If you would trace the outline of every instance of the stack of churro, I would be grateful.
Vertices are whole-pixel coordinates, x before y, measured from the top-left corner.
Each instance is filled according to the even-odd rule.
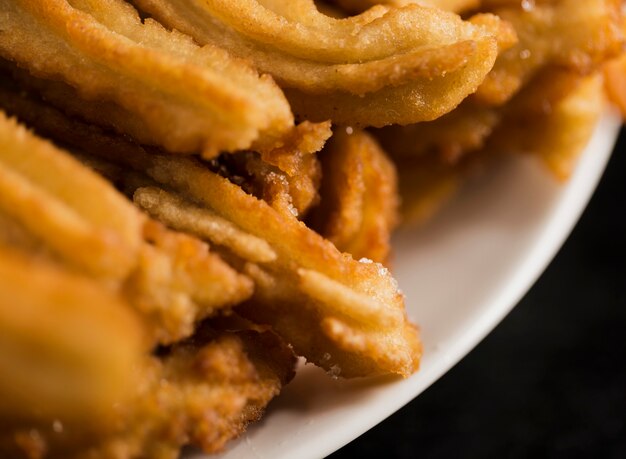
[[[541,159],[559,180],[568,178],[609,98],[626,112],[623,5],[621,0],[414,0],[316,2],[303,0],[0,0],[0,427],[0,454],[11,458],[175,458],[186,444],[215,453],[261,415],[269,402],[293,376],[297,357],[324,368],[332,377],[411,376],[418,368],[422,351],[417,328],[406,315],[403,296],[391,273],[391,234],[400,221],[425,221],[457,189],[470,170],[504,154],[530,153]]]

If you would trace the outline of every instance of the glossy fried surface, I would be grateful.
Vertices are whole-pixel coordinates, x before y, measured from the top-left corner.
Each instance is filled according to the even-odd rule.
[[[507,115],[507,122],[503,123],[490,139],[486,149],[493,151],[511,151],[537,155],[546,165],[556,178],[563,181],[570,177],[574,169],[579,155],[588,142],[605,106],[602,76],[597,74],[582,78],[578,78],[572,83],[568,92],[561,97],[552,101],[550,110],[546,111],[544,102],[550,86],[545,80],[540,80],[543,87],[536,85],[527,91],[527,100],[518,102]],[[560,78],[552,78],[552,84],[558,84]],[[529,131],[534,133],[533,137],[526,135]]]
[[[228,56],[223,50],[211,46],[199,47],[190,38],[175,32],[169,32],[153,20],[142,20],[132,6],[120,0],[27,0],[4,0],[0,26],[4,32],[0,45],[0,55],[40,77],[65,83],[76,90],[80,97],[89,100],[93,104],[73,104],[72,108],[82,115],[134,137],[145,143],[156,144],[176,152],[202,151],[206,156],[213,156],[221,150],[232,150],[250,147],[261,134],[274,140],[287,134],[293,128],[293,119],[287,101],[270,77],[262,76],[245,64]],[[70,105],[74,100],[59,97]],[[56,91],[63,91],[64,85],[57,85]]]
[[[365,258],[388,265],[391,250],[390,241],[392,232],[398,221],[397,209],[399,204],[395,166],[371,136],[362,131],[338,129],[322,153],[323,174],[324,178],[321,194],[321,203],[310,220],[312,226],[333,243],[341,251],[349,253],[356,259]]]
[[[163,193],[140,189],[136,199],[140,206],[146,193],[152,193],[153,202],[145,208],[155,219],[167,212],[166,208],[177,202],[184,204],[174,212],[189,212],[185,218],[190,219],[207,209],[230,222],[240,230],[266,242],[276,257],[263,263],[247,258],[239,258],[240,271],[255,282],[255,290],[249,306],[239,306],[237,310],[257,323],[270,324],[297,352],[327,369],[340,368],[345,377],[387,373],[408,375],[417,369],[421,348],[416,329],[408,320],[404,311],[404,300],[390,272],[377,263],[356,261],[351,255],[341,252],[329,241],[307,227],[292,214],[279,211],[266,202],[247,193],[238,186],[211,169],[207,163],[147,150],[117,137],[107,135],[97,128],[70,120],[49,106],[45,117],[31,116],[33,125],[49,135],[55,135],[74,148],[130,169],[145,176],[159,187],[174,191],[174,199]],[[20,106],[25,116],[45,109],[29,110],[21,98]],[[197,236],[206,237],[207,233],[197,232]],[[296,311],[293,304],[301,305]],[[33,105],[39,104],[31,99]]]
[[[137,381],[134,377],[134,367],[140,362],[147,347],[145,331],[139,318],[118,295],[102,287],[100,283],[32,255],[28,255],[7,246],[3,240],[0,244],[0,395],[0,426],[10,419],[26,423],[30,420],[41,421],[58,417],[80,423],[109,408],[112,403],[126,400]]]
[[[150,457],[172,459],[179,457],[181,446],[194,445],[208,452],[218,452],[228,440],[240,434],[249,422],[258,419],[267,404],[292,377],[295,359],[291,351],[271,333],[250,330],[227,332],[204,325],[191,341],[177,344],[160,357],[146,357],[134,370],[133,376],[138,383],[124,402],[111,405],[97,417],[91,417],[80,422],[64,417],[44,419],[40,422],[22,422],[0,417],[0,451],[4,454],[34,457],[38,451],[52,458],[105,458],[128,459]]]
[[[626,116],[626,54],[606,64],[604,72],[607,94],[610,99],[618,108],[623,116]]]
[[[80,269],[84,269],[96,275],[113,279],[120,279],[127,275],[132,268],[141,242],[140,235],[142,219],[139,213],[103,179],[51,145],[32,135],[24,128],[0,113],[0,202],[0,210],[12,219],[20,222],[23,227],[40,239],[58,256]],[[83,189],[84,193],[80,195],[75,194],[75,186]],[[66,177],[71,177],[69,183]]]
[[[66,152],[37,137],[0,113],[0,174],[5,192],[0,197],[0,215],[7,223],[0,232],[0,240],[27,253],[45,257],[71,270],[92,276],[111,290],[123,293],[125,299],[150,322],[149,333],[156,342],[168,343],[191,335],[196,322],[249,297],[252,292],[252,282],[229,266],[218,256],[210,252],[206,243],[181,233],[175,233],[146,218],[122,195],[100,176],[84,166]],[[12,97],[15,109],[22,106],[25,116],[32,107],[27,99]],[[55,110],[51,109],[47,122],[54,122]]]
[[[480,5],[481,0],[334,0],[333,3],[337,3],[344,10],[351,13],[355,13],[362,12],[376,5],[386,5],[396,7],[413,4],[417,4],[425,6],[458,13],[464,12],[475,8]]]
[[[519,42],[500,56],[495,65],[477,92],[478,99],[489,104],[500,105],[511,99],[529,80],[547,66],[555,66],[584,74],[592,72],[602,63],[621,52],[624,41],[622,25],[621,0],[590,0],[583,3],[573,0],[560,0],[558,1],[538,2],[533,8],[525,9],[517,2],[495,7],[492,11],[504,20],[512,24],[518,36]]]
[[[0,212],[0,327],[0,395],[0,451],[8,456],[101,458],[178,457],[182,445],[192,444],[214,452],[259,417],[266,405],[292,376],[296,357],[272,332],[253,330],[250,324],[223,320],[211,327],[197,322],[247,298],[252,292],[252,282],[208,250],[207,244],[187,234],[176,232],[142,215],[123,195],[68,153],[39,138],[2,114],[0,118],[1,164],[6,177],[15,177],[14,193],[2,196],[6,205]],[[104,256],[90,260],[97,269],[86,269],[67,253],[84,252],[83,237],[72,228],[77,224],[94,225],[93,233],[111,243],[126,244],[129,261],[122,271],[106,271],[110,264]],[[27,205],[47,211],[33,230]],[[156,344],[175,343],[155,354],[150,353]],[[33,108],[20,97],[12,107]],[[64,244],[59,246],[48,232],[53,231]],[[118,212],[108,220],[98,212]],[[220,331],[226,328],[244,330],[236,333]]]
[[[187,0],[176,2],[165,0],[134,0],[139,7],[169,27],[187,33],[203,44],[214,44],[222,47],[234,55],[249,60],[262,71],[271,74],[286,92],[292,107],[300,117],[315,121],[331,120],[344,124],[379,126],[394,123],[402,124],[433,119],[449,111],[476,88],[490,69],[498,52],[497,45],[501,26],[495,16],[463,22],[456,14],[412,4],[402,8],[376,8],[357,16],[341,19],[332,18],[319,12],[311,0],[275,1],[240,0],[236,2]]]
[[[506,105],[502,107],[481,108],[493,117],[494,122],[473,132],[480,135],[475,138],[475,142],[455,144],[460,148],[461,144],[467,148],[451,161],[445,150],[432,141],[443,137],[428,137],[426,126],[404,132],[405,138],[411,147],[397,157],[402,204],[402,213],[406,222],[423,222],[433,216],[456,192],[471,172],[488,165],[493,159],[506,154],[531,154],[538,157],[558,180],[566,180],[572,173],[579,155],[587,143],[604,107],[604,94],[601,76],[597,73],[584,78],[576,73],[560,71],[548,71],[538,76]],[[449,128],[450,141],[455,141],[454,133],[460,134],[459,143],[463,138],[465,130],[454,130],[455,126],[469,126],[480,121],[474,114],[475,106],[459,112],[460,118],[436,121],[437,128],[432,131],[438,136]]]
[[[355,261],[350,255],[340,253],[333,245],[305,226],[293,216],[288,216],[275,210],[265,202],[243,192],[240,188],[201,165],[184,159],[157,155],[140,157],[137,153],[134,163],[162,185],[174,190],[190,202],[196,202],[199,207],[207,207],[251,234],[268,242],[277,255],[276,261],[262,264],[245,263],[242,270],[255,281],[255,293],[250,303],[237,308],[240,313],[258,323],[270,324],[300,354],[328,369],[332,367],[343,369],[341,375],[354,376],[392,372],[407,375],[415,369],[419,358],[419,343],[415,329],[408,321],[403,310],[403,299],[388,271],[379,264]],[[112,158],[119,161],[124,158]]]
[[[624,20],[623,0],[535,0],[339,0],[327,3],[295,0],[0,0],[0,369],[0,457],[100,459],[176,459],[187,444],[211,454],[242,433],[293,376],[297,356],[324,369],[331,377],[411,376],[419,367],[423,349],[418,328],[408,317],[403,294],[392,275],[391,235],[399,220],[424,222],[461,188],[465,180],[508,154],[534,154],[559,181],[569,177],[605,106],[605,97],[624,109]]]

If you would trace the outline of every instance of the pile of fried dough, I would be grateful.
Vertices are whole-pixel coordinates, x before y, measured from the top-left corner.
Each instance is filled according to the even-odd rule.
[[[417,329],[406,316],[403,295],[390,272],[390,235],[400,221],[424,222],[448,199],[470,173],[508,154],[535,154],[558,179],[567,179],[609,99],[626,113],[625,19],[622,0],[341,0],[323,3],[303,0],[0,0],[0,453],[1,457],[115,459],[178,457],[185,444],[215,453],[261,415],[267,404],[293,376],[298,356],[325,369],[330,376],[347,378],[391,374],[407,377],[417,370],[422,352]]]

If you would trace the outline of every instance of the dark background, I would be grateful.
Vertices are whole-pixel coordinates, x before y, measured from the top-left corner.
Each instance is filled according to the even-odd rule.
[[[551,457],[626,458],[626,131],[622,130],[617,146],[599,187],[575,229],[559,253],[537,283],[502,323],[464,359],[430,388],[394,415],[334,454],[329,458],[476,458],[491,457],[504,458]]]

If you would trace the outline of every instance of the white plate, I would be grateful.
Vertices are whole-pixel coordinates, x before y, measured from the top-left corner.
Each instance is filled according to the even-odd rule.
[[[536,160],[528,157],[513,157],[465,188],[460,196],[428,225],[416,231],[402,231],[396,238],[395,273],[406,295],[409,314],[421,326],[425,352],[420,371],[407,380],[334,380],[312,366],[302,367],[294,380],[272,404],[263,420],[250,428],[246,435],[232,443],[219,458],[292,459],[310,459],[324,457],[357,437],[417,396],[471,350],[512,308],[535,281],[556,253],[580,216],[599,180],[616,140],[620,123],[616,116],[606,115],[601,121],[571,180],[565,185],[557,184]],[[203,454],[190,454],[188,458],[205,458]]]

